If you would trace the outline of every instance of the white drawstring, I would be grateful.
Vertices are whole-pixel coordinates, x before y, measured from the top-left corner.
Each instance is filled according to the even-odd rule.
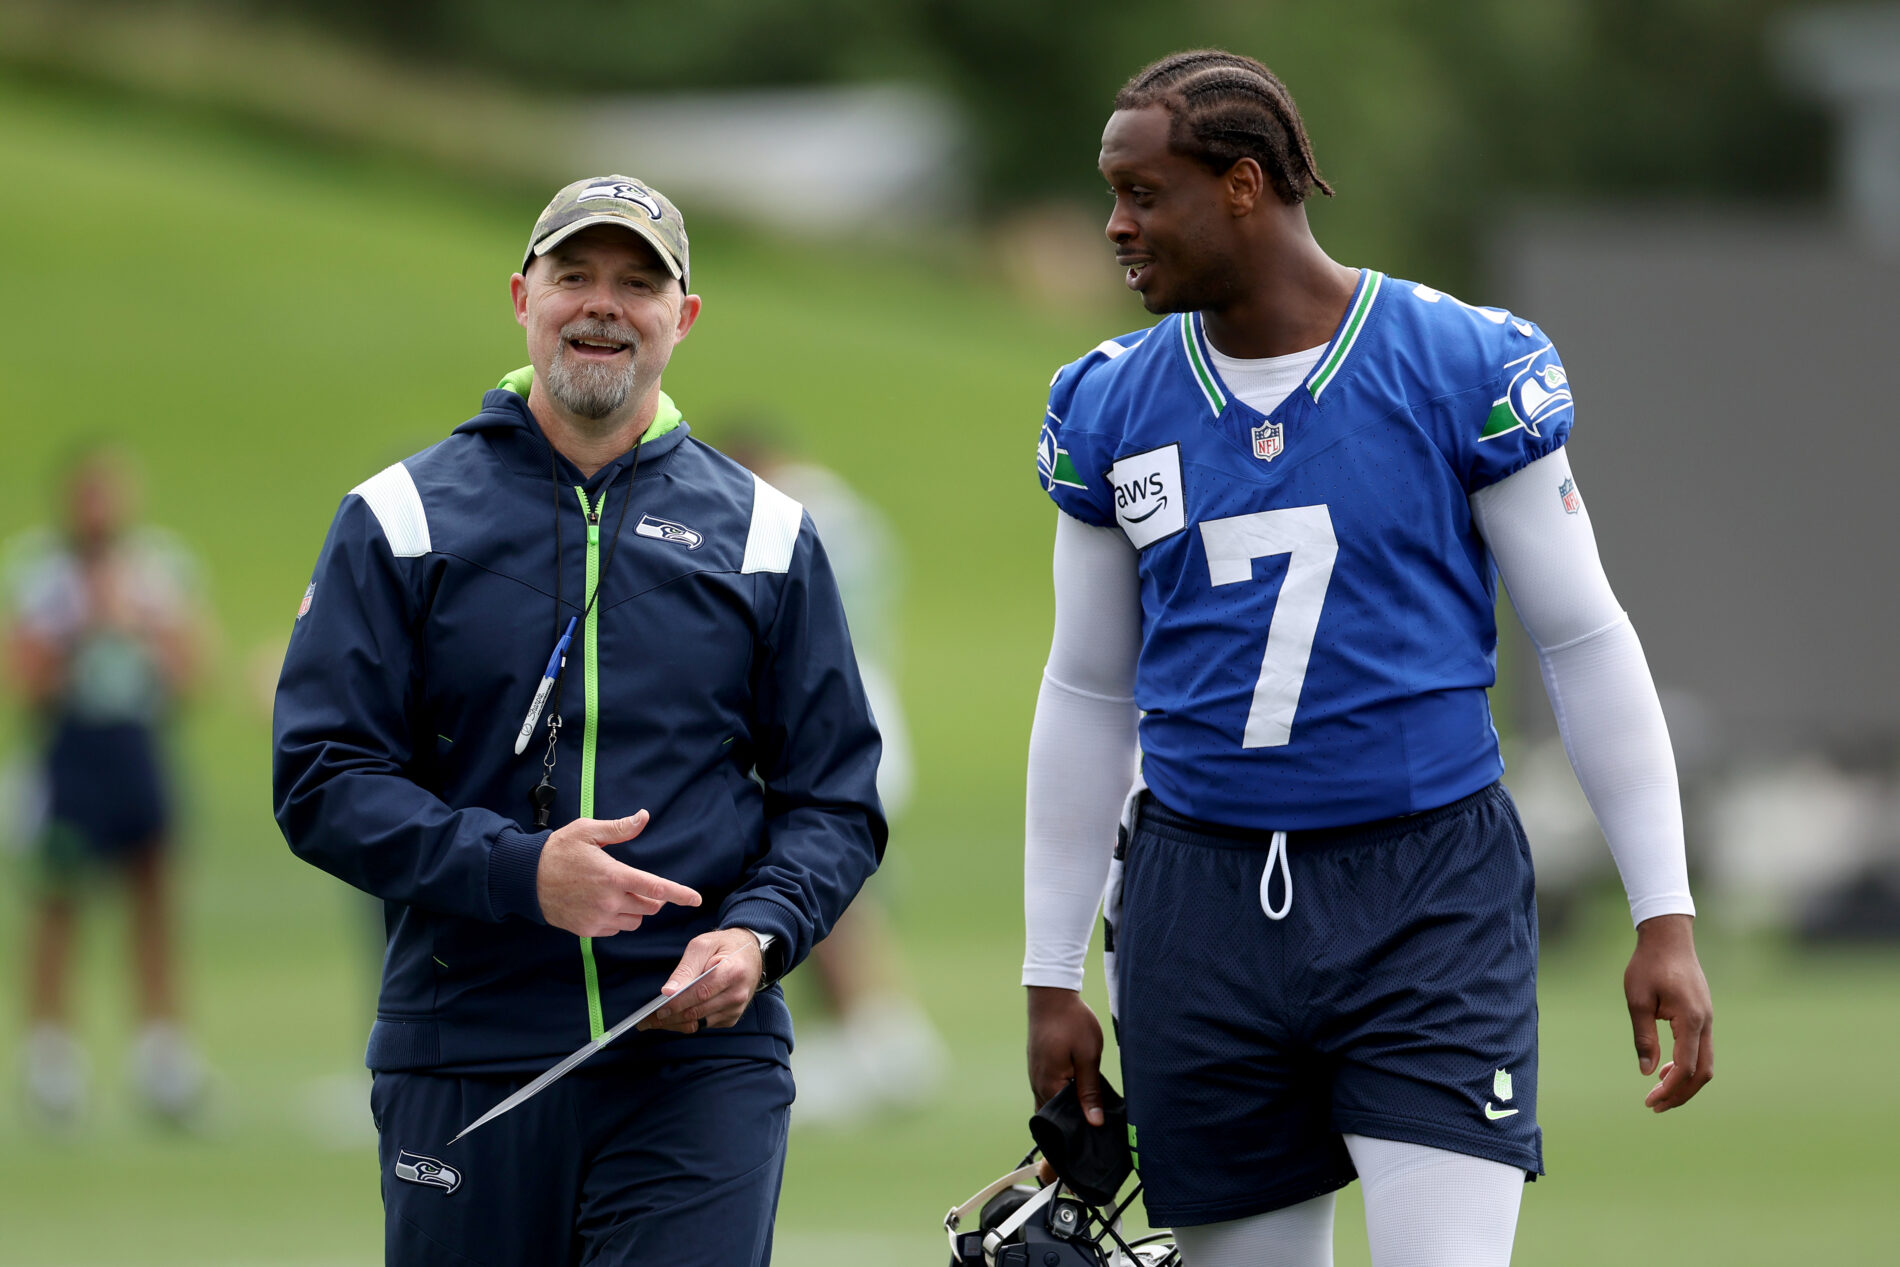
[[[1286,831],[1275,831],[1271,839],[1270,849],[1260,883],[1260,904],[1268,918],[1275,921],[1283,920],[1290,913],[1293,902],[1293,884],[1288,857],[1287,836]],[[1283,882],[1284,902],[1276,909],[1270,895],[1271,880],[1277,864]]]

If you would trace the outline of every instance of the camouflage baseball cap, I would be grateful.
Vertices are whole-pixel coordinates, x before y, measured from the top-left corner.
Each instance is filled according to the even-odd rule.
[[[592,225],[611,224],[625,228],[648,240],[673,275],[686,287],[688,271],[688,237],[679,211],[663,194],[636,180],[618,174],[579,180],[559,190],[537,219],[522,266],[524,272],[535,257],[545,253],[573,234]]]

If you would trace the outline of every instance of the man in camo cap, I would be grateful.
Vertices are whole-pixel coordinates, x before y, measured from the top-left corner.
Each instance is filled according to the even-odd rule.
[[[366,480],[344,499],[303,599],[278,691],[275,771],[278,821],[297,854],[385,901],[389,948],[368,1055],[380,1141],[388,1262],[405,1264],[650,1263],[735,1267],[768,1262],[791,1103],[790,1018],[776,981],[820,941],[878,863],[886,832],[874,785],[880,749],[830,568],[801,505],[695,439],[660,378],[701,307],[688,288],[688,238],[676,207],[639,180],[609,175],[568,185],[541,212],[510,290],[532,364],[509,375],[446,440]],[[659,992],[675,996],[643,1025],[523,1105],[446,1148],[460,1129]]]

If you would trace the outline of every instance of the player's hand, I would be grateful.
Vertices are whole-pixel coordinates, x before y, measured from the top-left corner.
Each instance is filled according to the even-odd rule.
[[[1625,988],[1640,1070],[1645,1076],[1655,1071],[1661,1054],[1656,1020],[1668,1020],[1673,1038],[1672,1059],[1661,1067],[1658,1084],[1646,1095],[1645,1104],[1658,1114],[1686,1103],[1713,1078],[1712,1005],[1710,990],[1693,948],[1693,917],[1679,914],[1654,917],[1639,924],[1637,945],[1625,974]]]
[[[668,903],[697,908],[702,900],[695,890],[618,862],[604,851],[606,846],[633,839],[641,833],[650,818],[644,809],[629,817],[611,820],[579,819],[553,832],[543,846],[537,869],[537,897],[546,923],[583,937],[606,937],[638,928],[644,917],[655,913]]]
[[[1078,1099],[1091,1126],[1104,1124],[1100,1090],[1100,1062],[1104,1044],[1100,1023],[1077,991],[1051,987],[1028,987],[1028,1075],[1038,1109],[1071,1079],[1076,1082]]]
[[[763,973],[762,954],[756,934],[745,928],[727,928],[704,933],[689,942],[680,961],[661,990],[676,997],[638,1025],[639,1029],[658,1029],[689,1033],[705,1027],[726,1028],[736,1024],[758,989]],[[695,985],[685,986],[710,966],[715,970]]]

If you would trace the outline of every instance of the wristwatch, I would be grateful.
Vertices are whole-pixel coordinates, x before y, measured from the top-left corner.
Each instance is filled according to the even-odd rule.
[[[762,990],[776,978],[773,969],[774,957],[770,951],[777,941],[775,935],[748,928],[744,931],[751,932],[757,940],[761,956],[761,975],[755,991]]]

